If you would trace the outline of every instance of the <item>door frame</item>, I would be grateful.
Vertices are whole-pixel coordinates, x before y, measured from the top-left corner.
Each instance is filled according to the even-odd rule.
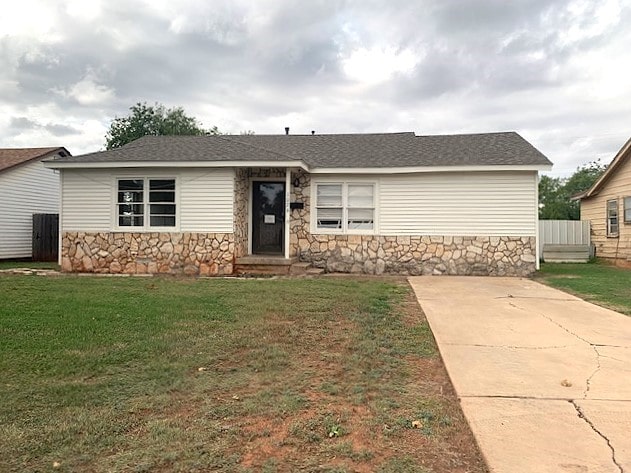
[[[289,259],[290,221],[291,217],[290,207],[291,185],[291,169],[286,167],[285,174],[285,179],[281,176],[275,177],[255,177],[253,176],[248,178],[248,213],[247,217],[248,229],[248,255],[252,255],[252,241],[253,193],[253,182],[281,182],[285,181],[285,208],[284,235],[283,242],[284,246],[283,251],[278,255]]]

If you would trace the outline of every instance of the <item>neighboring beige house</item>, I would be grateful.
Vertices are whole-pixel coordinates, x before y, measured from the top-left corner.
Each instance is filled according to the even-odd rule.
[[[60,262],[64,271],[146,273],[182,273],[196,275],[230,274],[264,269],[264,265],[310,265],[331,272],[411,274],[458,274],[529,275],[537,269],[538,171],[551,169],[551,161],[515,132],[419,137],[412,133],[312,135],[174,136],[146,136],[118,149],[46,161],[47,166],[61,171],[62,201],[60,220],[62,243]]]
[[[591,224],[591,237],[597,257],[611,259],[624,263],[631,262],[631,138],[617,154],[600,179],[587,191],[575,198],[580,198],[580,208],[581,220],[589,220]]]
[[[43,159],[56,157],[60,158],[70,156],[69,152],[63,147],[50,147],[48,148],[22,148],[0,149],[0,259],[23,258],[30,258],[32,254],[32,215],[39,213],[57,213],[59,209],[59,198],[60,192],[59,175],[51,169],[46,168],[42,163]]]

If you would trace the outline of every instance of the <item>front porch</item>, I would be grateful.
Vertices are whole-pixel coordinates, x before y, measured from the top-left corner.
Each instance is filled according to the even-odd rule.
[[[300,257],[298,243],[300,238],[305,238],[309,231],[308,227],[310,183],[309,175],[301,169],[287,168],[248,168],[236,168],[234,192],[234,212],[235,264],[242,257],[283,258],[287,260]]]
[[[234,274],[241,275],[316,275],[324,273],[324,269],[313,267],[309,262],[300,262],[298,257],[285,258],[281,256],[263,256],[252,255],[238,258],[235,259],[234,270]]]

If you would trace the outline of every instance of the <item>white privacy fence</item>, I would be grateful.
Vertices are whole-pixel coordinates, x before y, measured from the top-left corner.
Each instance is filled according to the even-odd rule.
[[[554,220],[539,220],[539,254],[543,254],[543,245],[547,244],[562,245],[566,244],[571,245],[590,245],[590,221]]]

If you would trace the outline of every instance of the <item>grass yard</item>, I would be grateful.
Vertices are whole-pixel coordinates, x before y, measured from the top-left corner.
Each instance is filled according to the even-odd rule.
[[[537,278],[542,281],[552,286],[574,294],[586,300],[618,311],[631,316],[631,270],[610,265],[603,262],[594,262],[585,264],[555,263],[543,263]]]
[[[462,472],[487,472],[454,394],[428,326],[405,280],[331,278],[274,280],[1,276],[0,288],[0,471],[179,471]]]

